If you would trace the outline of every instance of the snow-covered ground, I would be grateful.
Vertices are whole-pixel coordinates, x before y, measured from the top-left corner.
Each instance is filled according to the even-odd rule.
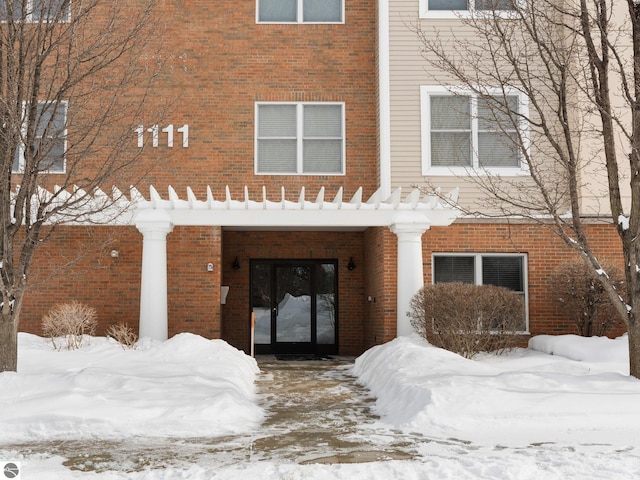
[[[76,351],[54,351],[45,339],[21,333],[18,373],[0,373],[0,462],[19,461],[23,479],[167,480],[172,479],[386,479],[539,479],[640,479],[640,381],[628,376],[627,339],[584,338],[572,336],[533,338],[529,349],[518,349],[505,356],[484,355],[472,361],[430,346],[417,337],[404,337],[371,349],[355,361],[354,372],[377,398],[376,407],[383,423],[400,430],[416,432],[428,440],[419,445],[421,459],[334,465],[300,465],[284,461],[250,462],[224,467],[203,463],[134,472],[107,471],[100,473],[73,471],[63,465],[64,458],[22,451],[11,444],[84,438],[89,442],[136,437],[142,445],[154,438],[219,436],[259,430],[266,413],[258,404],[254,383],[259,370],[254,360],[219,340],[210,341],[191,334],[180,334],[165,342],[143,341],[137,350],[124,350],[109,339],[93,337],[88,346]]]

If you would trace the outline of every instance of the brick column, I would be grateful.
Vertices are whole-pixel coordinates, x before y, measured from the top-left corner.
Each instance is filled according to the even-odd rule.
[[[425,215],[414,212],[400,212],[394,216],[390,230],[398,237],[397,266],[397,336],[405,336],[415,333],[407,313],[410,308],[411,299],[424,285],[423,259],[422,252],[422,236],[430,227],[429,219]]]
[[[139,337],[148,337],[159,340],[166,340],[168,336],[167,274],[166,235],[172,231],[173,227],[168,214],[162,210],[142,210],[136,217],[135,223],[136,227],[143,235],[140,311]]]

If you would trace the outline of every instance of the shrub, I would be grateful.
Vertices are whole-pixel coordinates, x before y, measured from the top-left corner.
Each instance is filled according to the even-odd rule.
[[[111,325],[107,332],[107,336],[112,338],[118,342],[124,349],[135,349],[138,340],[138,336],[133,329],[126,324],[121,322],[121,323]]]
[[[491,351],[503,352],[515,346],[520,339],[516,332],[525,330],[524,302],[522,296],[506,288],[489,285],[478,285],[456,282],[427,285],[413,297],[409,314],[412,326],[433,345],[452,351],[469,358],[480,352]]]
[[[617,314],[611,301],[601,284],[593,275],[590,269],[582,259],[576,259],[559,266],[551,279],[555,300],[562,310],[575,324],[579,335],[588,337],[593,336],[603,336],[612,327],[620,324]],[[619,269],[609,265],[603,265],[604,269],[618,291],[623,295],[624,287],[623,272]]]
[[[80,348],[82,344],[83,336],[94,334],[97,323],[97,317],[95,309],[74,300],[73,302],[64,304],[58,304],[51,309],[43,318],[42,323],[42,330],[44,335],[49,336],[55,349],[60,350],[66,343],[66,348],[70,350]],[[61,342],[58,347],[57,341]]]

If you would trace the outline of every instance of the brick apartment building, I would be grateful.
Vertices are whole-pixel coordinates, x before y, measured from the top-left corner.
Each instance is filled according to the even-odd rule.
[[[525,296],[527,312],[520,334],[569,333],[573,328],[550,301],[552,268],[572,254],[551,233],[530,222],[469,220],[413,187],[439,182],[462,203],[477,194],[449,176],[433,176],[424,166],[422,147],[425,105],[435,83],[423,66],[414,32],[407,28],[407,21],[417,19],[427,0],[256,0],[201,2],[159,1],[158,8],[164,22],[162,51],[167,64],[155,98],[149,99],[151,112],[168,103],[166,118],[149,119],[131,134],[130,149],[142,149],[141,158],[156,165],[137,188],[144,200],[116,225],[59,227],[57,235],[37,251],[33,287],[25,299],[20,329],[38,333],[42,316],[55,304],[76,299],[97,309],[102,333],[111,323],[126,322],[142,334],[162,339],[183,331],[225,340],[247,352],[250,348],[251,313],[256,314],[255,347],[257,352],[308,352],[351,355],[411,331],[406,313],[411,297],[423,283],[437,280],[440,275],[471,275],[472,281],[482,282],[481,269],[502,265],[515,275],[504,281]],[[617,239],[611,225],[593,223],[602,255],[616,259]],[[457,21],[437,18],[423,21]]]

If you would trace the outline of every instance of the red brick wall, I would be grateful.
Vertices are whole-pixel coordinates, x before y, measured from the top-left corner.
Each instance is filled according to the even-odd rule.
[[[104,334],[109,325],[123,322],[137,330],[139,318],[140,275],[142,236],[134,227],[58,227],[55,232],[54,237],[37,248],[29,278],[29,288],[24,301],[19,330],[40,334],[42,317],[55,305],[75,300],[86,304],[96,309],[99,323],[98,334]],[[110,253],[115,249],[120,256],[113,258]]]
[[[576,253],[568,247],[548,229],[535,224],[511,224],[456,223],[449,227],[433,227],[423,237],[425,283],[432,282],[432,252],[516,253],[526,253],[528,257],[529,326],[531,334],[554,334],[577,333],[572,323],[553,300],[553,285],[549,282],[557,267],[568,260],[576,257]],[[621,244],[613,226],[602,224],[594,224],[587,227],[587,234],[591,240],[593,248],[600,261],[621,265]],[[624,331],[620,328],[608,333],[614,337]]]
[[[338,328],[339,354],[352,355],[361,353],[363,349],[364,293],[363,285],[365,272],[363,265],[363,233],[329,232],[248,232],[226,231],[223,235],[223,254],[222,258],[223,284],[230,286],[227,302],[223,307],[222,312],[223,321],[222,338],[238,348],[249,352],[249,338],[250,310],[249,289],[250,259],[338,259],[339,326]],[[356,266],[355,270],[348,270],[347,265],[351,256]],[[232,265],[237,256],[241,269],[233,270]]]
[[[262,198],[262,186],[266,184],[271,200],[280,198],[280,186],[285,186],[292,200],[297,199],[300,187],[305,186],[309,196],[315,196],[322,185],[326,187],[327,198],[332,198],[341,186],[349,197],[362,185],[366,198],[377,189],[376,96],[375,47],[376,33],[376,0],[355,0],[346,2],[345,24],[256,24],[256,0],[219,0],[214,2],[162,2],[160,11],[163,25],[161,62],[165,62],[163,72],[147,105],[145,115],[140,121],[146,128],[155,123],[190,126],[190,144],[186,149],[177,145],[167,149],[162,133],[159,147],[151,148],[148,142],[140,160],[145,166],[154,166],[140,189],[146,196],[148,184],[153,184],[164,197],[170,184],[184,197],[186,186],[191,186],[198,197],[204,197],[206,185],[211,185],[215,199],[224,198],[226,184],[235,198],[243,196],[243,186],[248,185],[252,197]],[[335,176],[263,176],[254,174],[254,108],[257,101],[344,102],[346,119],[346,174]],[[131,148],[136,149],[136,136],[132,133]],[[161,118],[154,112],[168,110]]]
[[[397,240],[395,236],[385,227],[370,228],[363,232],[221,232],[220,227],[177,227],[167,237],[169,321],[169,335],[186,331],[212,338],[222,337],[237,347],[248,350],[249,328],[249,262],[251,258],[276,259],[338,259],[339,297],[339,349],[341,354],[358,354],[372,345],[392,340],[396,333]],[[41,317],[57,303],[76,300],[96,308],[100,326],[97,333],[102,335],[110,324],[124,322],[138,328],[142,236],[134,227],[60,227],[53,238],[38,248],[30,277],[30,288],[25,298],[19,330],[40,333]],[[531,334],[552,334],[575,333],[574,327],[553,300],[553,287],[549,282],[556,266],[576,255],[549,231],[537,225],[457,223],[449,227],[433,227],[423,237],[425,283],[431,282],[431,260],[433,252],[526,253],[528,257],[529,322]],[[600,261],[621,264],[620,244],[613,227],[606,225],[590,225],[587,230]],[[230,285],[227,305],[220,306],[220,285]],[[345,267],[352,256],[357,269],[350,271]],[[241,267],[238,271],[230,267],[237,256]],[[214,272],[207,272],[207,263],[214,264]],[[110,257],[111,250],[118,250],[118,258]],[[621,328],[609,334],[620,335]]]
[[[309,198],[315,197],[321,186],[326,186],[326,198],[330,200],[342,186],[346,200],[362,185],[365,199],[377,189],[376,94],[375,48],[376,36],[376,0],[355,0],[346,2],[345,24],[325,25],[256,25],[256,0],[221,0],[214,2],[160,2],[158,6],[160,53],[149,47],[148,66],[154,68],[162,63],[162,71],[137,122],[146,127],[189,124],[189,148],[181,148],[181,136],[175,131],[175,147],[169,148],[162,132],[158,147],[151,147],[150,134],[145,132],[146,143],[138,162],[145,175],[138,188],[148,199],[148,186],[153,184],[164,198],[171,184],[183,199],[189,185],[199,199],[205,199],[207,185],[211,186],[215,199],[224,199],[226,184],[235,199],[244,199],[243,186],[248,185],[252,199],[262,199],[262,185],[266,185],[270,200],[280,200],[280,186],[287,187],[287,199],[296,200],[303,185]],[[121,256],[113,260],[106,251],[92,252],[72,270],[65,270],[43,284],[35,285],[25,301],[22,329],[38,333],[40,318],[53,304],[75,298],[97,308],[102,332],[108,324],[123,321],[138,327],[142,235],[134,228],[70,228],[40,250],[36,261],[42,273],[56,273],[58,263],[114,236]],[[254,176],[254,108],[258,101],[344,102],[346,119],[346,175],[330,176]],[[169,334],[187,330],[214,338],[222,333],[219,292],[221,283],[233,283],[240,272],[231,271],[228,255],[223,259],[224,272],[218,267],[221,254],[219,228],[177,228],[168,236]],[[284,256],[338,258],[340,262],[341,316],[340,349],[346,353],[362,350],[362,291],[364,268],[349,272],[343,267],[352,255],[356,264],[363,264],[362,234],[289,234],[283,248],[276,248],[281,234],[270,234],[274,247],[247,244],[244,254],[228,247],[229,255],[271,257]],[[139,153],[136,133],[131,132],[129,153]],[[136,179],[132,177],[118,186],[125,191]],[[240,345],[247,341],[241,332],[232,339]],[[301,239],[296,251],[288,242],[295,237]],[[208,262],[214,263],[214,272],[205,272]],[[107,144],[113,141],[107,133],[100,141]],[[121,95],[136,95],[135,87]],[[230,298],[240,289],[232,286]],[[240,287],[248,291],[248,280]],[[234,324],[228,320],[226,330]]]
[[[376,227],[365,230],[365,294],[367,301],[367,313],[365,329],[365,348],[392,340],[396,336],[397,328],[397,238],[387,227]]]
[[[109,325],[124,322],[137,330],[139,321],[142,241],[142,235],[133,227],[60,227],[51,241],[45,243],[38,249],[33,264],[30,288],[25,300],[21,318],[20,330],[40,334],[41,318],[56,304],[76,300],[96,308],[99,323],[98,334],[104,334]],[[219,227],[177,227],[167,238],[168,326],[170,336],[180,332],[190,332],[210,338],[220,338],[220,282],[221,272],[219,266],[221,251]],[[208,262],[214,263],[214,272],[207,272]],[[110,257],[111,250],[118,250],[118,258]]]
[[[176,227],[167,237],[167,265],[169,337],[181,332],[190,332],[209,338],[220,338],[221,326],[220,286],[222,273],[220,268],[221,248],[221,227]],[[214,269],[210,272],[207,268],[208,263],[213,263]]]

